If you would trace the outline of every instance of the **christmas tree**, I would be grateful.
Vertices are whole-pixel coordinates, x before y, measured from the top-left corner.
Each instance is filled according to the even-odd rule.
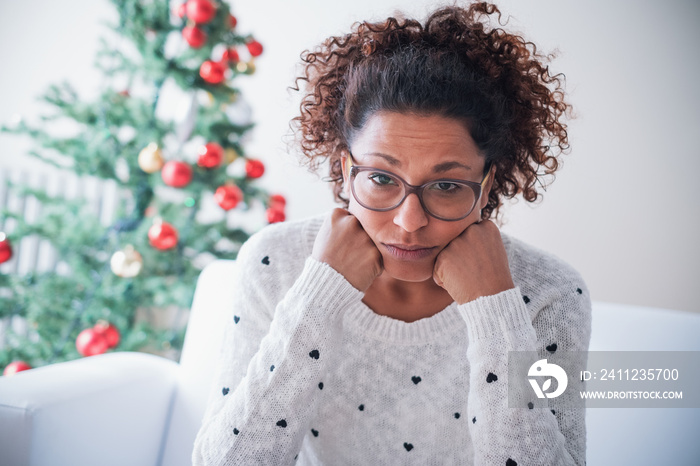
[[[228,4],[213,0],[190,0],[172,5],[167,0],[111,0],[118,11],[119,22],[112,27],[120,45],[103,40],[95,63],[108,83],[93,102],[83,101],[68,83],[52,86],[42,98],[54,111],[35,126],[22,121],[2,130],[31,137],[38,147],[30,154],[47,163],[82,177],[95,177],[117,183],[120,198],[114,218],[106,224],[89,209],[86,200],[51,196],[44,190],[13,183],[8,187],[18,195],[34,197],[42,204],[41,215],[35,222],[27,222],[20,213],[5,210],[0,213],[0,226],[13,219],[12,231],[0,232],[0,264],[13,260],[13,244],[33,235],[50,242],[60,259],[53,270],[24,273],[0,273],[0,318],[20,318],[26,322],[27,333],[7,328],[0,354],[0,366],[6,373],[110,351],[147,351],[178,359],[185,331],[181,314],[189,309],[197,277],[205,264],[216,258],[232,259],[253,230],[266,223],[284,221],[285,197],[269,194],[254,182],[265,172],[263,163],[244,154],[244,137],[251,127],[240,92],[230,84],[241,76],[254,74],[254,59],[262,53],[262,45],[249,34],[240,34]],[[177,99],[186,103],[186,116],[179,121],[170,121],[163,102]],[[75,129],[72,135],[59,137],[47,130],[57,121],[69,121]],[[156,325],[157,315],[174,309],[178,311],[168,325]],[[259,224],[249,219],[259,217]]]

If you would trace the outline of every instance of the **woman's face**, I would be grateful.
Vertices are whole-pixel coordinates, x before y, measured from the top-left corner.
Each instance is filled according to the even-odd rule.
[[[356,165],[369,166],[390,171],[403,178],[409,184],[420,185],[433,180],[448,178],[482,182],[485,159],[479,152],[465,125],[458,120],[435,115],[420,115],[391,112],[378,112],[371,117],[358,135],[350,148]],[[404,281],[417,282],[431,279],[436,257],[449,243],[480,218],[480,211],[487,203],[492,177],[486,185],[480,200],[470,215],[460,221],[442,221],[426,213],[415,193],[409,195],[401,205],[390,211],[380,212],[367,209],[358,204],[351,192],[346,173],[344,173],[346,194],[349,200],[349,210],[359,221],[382,255],[385,274],[392,278]],[[343,170],[347,170],[344,157]]]

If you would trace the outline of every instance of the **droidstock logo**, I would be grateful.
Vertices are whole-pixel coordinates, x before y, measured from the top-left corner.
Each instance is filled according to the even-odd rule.
[[[529,368],[528,377],[549,377],[544,382],[540,389],[537,379],[528,378],[529,382],[538,398],[555,398],[562,394],[566,389],[568,382],[568,378],[566,372],[558,365],[551,363],[547,363],[547,359],[542,359],[537,361]],[[557,380],[557,389],[549,394],[547,390],[551,387],[552,377]]]

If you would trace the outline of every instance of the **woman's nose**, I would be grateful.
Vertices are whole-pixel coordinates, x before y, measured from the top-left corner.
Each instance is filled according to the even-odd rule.
[[[417,230],[428,224],[428,215],[423,208],[418,197],[415,193],[413,193],[408,195],[401,205],[399,205],[396,209],[394,217],[394,223],[408,232],[412,232]]]

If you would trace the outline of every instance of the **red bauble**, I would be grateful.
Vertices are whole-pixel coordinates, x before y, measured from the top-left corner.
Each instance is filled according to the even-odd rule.
[[[224,154],[223,148],[218,143],[208,143],[200,148],[197,163],[200,167],[207,168],[215,168],[219,166],[223,160]]]
[[[281,207],[277,206],[272,206],[266,210],[267,215],[267,219],[269,223],[274,223],[283,222],[286,217],[284,211]]]
[[[269,201],[270,207],[274,206],[278,206],[282,208],[283,209],[286,205],[286,200],[284,196],[280,194],[273,194],[275,195],[271,195]]]
[[[215,192],[214,197],[219,206],[225,210],[229,210],[235,208],[243,198],[243,193],[239,187],[235,185],[225,185],[219,187]]]
[[[10,376],[14,375],[19,372],[31,369],[33,368],[30,365],[23,361],[13,361],[5,367],[3,372],[3,376]]]
[[[108,348],[108,342],[104,335],[91,328],[81,331],[76,340],[76,347],[79,353],[83,356],[91,356],[105,353]]]
[[[238,51],[234,48],[229,48],[224,51],[222,55],[221,62],[223,63],[234,64],[239,62],[240,61],[240,57]]]
[[[148,233],[149,242],[155,249],[164,250],[170,249],[176,246],[178,241],[178,232],[170,223],[160,221],[155,223],[149,228]]]
[[[0,232],[0,264],[8,261],[12,258],[13,252],[9,238],[8,239],[4,232]]]
[[[236,27],[237,23],[237,19],[234,15],[230,14],[229,17],[229,24],[232,29]]]
[[[169,161],[162,167],[161,174],[163,180],[166,185],[179,188],[183,187],[189,184],[193,175],[192,169],[188,163],[176,161]]]
[[[255,40],[251,40],[251,41],[246,44],[246,45],[251,56],[256,57],[262,54],[263,50],[263,46],[259,42]]]
[[[188,18],[198,24],[205,24],[212,20],[216,13],[216,10],[213,4],[208,0],[188,0],[186,3],[186,14]]]
[[[181,3],[175,10],[175,12],[178,17],[182,19],[184,19],[184,18],[186,14],[186,3]]]
[[[120,334],[117,328],[112,324],[108,322],[104,321],[100,321],[92,328],[96,332],[103,335],[107,342],[108,348],[113,348],[117,346],[120,340]]]
[[[187,41],[190,46],[194,48],[198,48],[202,47],[205,43],[207,39],[206,33],[199,28],[195,26],[188,26],[182,29],[182,34],[183,38]]]
[[[246,162],[245,169],[246,173],[249,178],[260,178],[264,173],[265,169],[264,165],[261,161],[254,159],[248,159]]]
[[[224,81],[225,77],[224,75],[226,68],[226,63],[218,62],[207,60],[200,66],[199,74],[207,83],[212,84],[219,84]]]

